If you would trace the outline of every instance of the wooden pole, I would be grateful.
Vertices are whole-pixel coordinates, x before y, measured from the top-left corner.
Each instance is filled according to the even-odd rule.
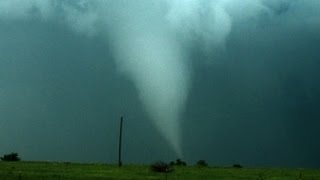
[[[122,141],[122,130],[123,120],[123,116],[121,116],[120,122],[120,126],[119,141],[119,145],[118,160],[118,166],[121,167],[122,166],[121,155]]]

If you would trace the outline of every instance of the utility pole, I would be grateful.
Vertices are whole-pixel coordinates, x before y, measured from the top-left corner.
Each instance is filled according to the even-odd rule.
[[[122,166],[121,155],[122,140],[122,129],[123,121],[123,117],[122,115],[120,121],[120,125],[119,140],[119,145],[118,160],[118,166],[121,167]]]

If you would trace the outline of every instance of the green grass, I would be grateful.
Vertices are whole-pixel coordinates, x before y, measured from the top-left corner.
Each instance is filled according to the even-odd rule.
[[[0,180],[13,179],[72,179],[164,179],[166,178],[164,173],[157,173],[150,171],[149,165],[125,165],[120,168],[115,165],[99,164],[60,163],[58,162],[25,162],[0,162]],[[174,172],[168,173],[168,179],[193,179],[197,180],[206,179],[220,179],[224,180],[231,179],[255,180],[259,179],[282,180],[294,180],[301,179],[320,180],[320,169],[291,169],[269,168],[244,168],[238,169],[234,168],[218,167],[202,168],[191,166],[187,167],[175,167]]]

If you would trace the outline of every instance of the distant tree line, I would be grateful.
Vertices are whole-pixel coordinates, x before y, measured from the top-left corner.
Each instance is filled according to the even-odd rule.
[[[156,172],[169,173],[173,171],[174,169],[174,167],[181,166],[179,167],[187,166],[187,164],[186,162],[181,160],[182,159],[178,159],[175,161],[171,161],[170,163],[166,163],[162,161],[158,161],[152,164],[151,165],[150,167],[152,171]],[[196,166],[200,168],[204,168],[209,166],[207,162],[204,160],[200,160],[196,162],[195,166]],[[238,164],[233,164],[232,167],[235,168],[242,168],[242,165]]]
[[[177,161],[171,161],[170,163],[166,163],[162,161],[158,161],[150,165],[151,170],[155,172],[168,173],[172,172],[174,169],[174,167],[182,167],[187,166],[187,163],[184,161],[180,159],[175,160]],[[204,160],[198,160],[196,164],[197,167],[208,167],[208,163]]]

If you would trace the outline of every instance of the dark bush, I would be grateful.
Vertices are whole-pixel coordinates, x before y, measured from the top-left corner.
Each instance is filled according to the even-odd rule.
[[[6,154],[2,157],[0,159],[3,161],[20,161],[20,159],[18,155],[18,153],[9,153],[11,154]]]
[[[155,172],[160,172],[164,173],[171,172],[173,171],[172,165],[171,167],[170,165],[166,163],[161,161],[158,161],[154,163],[151,166],[151,170]]]
[[[185,166],[188,164],[180,159],[177,159],[175,163],[174,164],[174,165],[179,166]]]
[[[208,165],[206,161],[204,160],[199,160],[196,165],[200,167],[208,167]]]
[[[234,164],[233,167],[236,168],[241,168],[243,167],[239,164]]]
[[[174,160],[173,162],[172,160],[169,164],[170,166],[174,166],[175,164]]]

